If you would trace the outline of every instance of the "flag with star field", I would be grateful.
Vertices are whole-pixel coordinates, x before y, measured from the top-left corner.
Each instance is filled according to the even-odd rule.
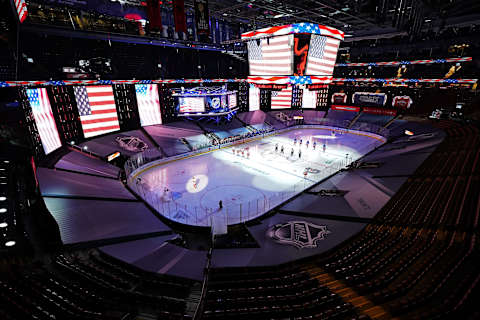
[[[61,143],[47,93],[46,88],[36,88],[34,89],[27,89],[26,91],[29,102],[32,109],[33,116],[40,136],[41,142],[46,155],[62,146]]]
[[[85,138],[92,137],[114,131],[120,130],[117,112],[112,87],[111,85],[100,85],[96,86],[78,86],[74,87],[74,91],[83,131]]]
[[[310,40],[310,47],[307,60],[306,75],[333,75],[333,70],[335,65],[337,54],[338,49],[340,41],[336,39],[319,35],[313,34]]]
[[[135,84],[137,102],[141,125],[144,126],[153,125],[162,123],[161,116],[158,91],[157,84]]]
[[[248,58],[250,69],[250,75],[292,75],[293,53],[292,47],[293,45],[293,35],[286,35],[284,36],[280,36],[269,38],[252,40],[247,43],[248,51]]]

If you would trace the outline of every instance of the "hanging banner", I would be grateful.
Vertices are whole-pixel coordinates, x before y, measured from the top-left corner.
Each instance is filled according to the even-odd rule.
[[[26,18],[28,14],[27,6],[25,0],[15,0],[14,2],[20,23],[22,23]]]
[[[362,109],[364,113],[380,115],[389,115],[394,116],[398,113],[396,112],[398,111],[389,109],[377,108],[366,107]]]
[[[194,3],[195,12],[196,30],[198,34],[207,35],[208,37],[209,33],[209,19],[208,4],[208,0],[195,0]]]
[[[347,95],[344,93],[334,93],[332,96],[331,100],[332,104],[343,104],[347,102]]]
[[[392,106],[396,108],[403,109],[409,109],[413,101],[412,100],[410,97],[411,96],[395,96],[392,103]]]
[[[186,16],[185,11],[184,0],[174,0],[173,3],[173,11],[174,17],[175,31],[179,32],[183,32],[185,33],[187,32],[186,21]]]
[[[161,9],[160,5],[159,0],[147,0],[147,17],[149,21],[149,29],[150,31],[155,30],[161,30],[162,28]]]
[[[385,105],[386,103],[387,97],[385,93],[362,92],[355,92],[353,95],[352,100],[353,104],[360,105],[372,106],[376,106]]]

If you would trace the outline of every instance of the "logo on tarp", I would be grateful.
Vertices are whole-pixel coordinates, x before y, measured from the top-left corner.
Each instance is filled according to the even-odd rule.
[[[135,152],[141,152],[147,149],[148,145],[143,141],[139,138],[134,136],[118,136],[120,137],[116,137],[116,140],[119,145],[119,146],[128,151]]]
[[[317,248],[319,241],[324,240],[327,234],[332,232],[328,230],[326,225],[318,225],[305,221],[290,221],[285,223],[277,224],[267,230],[267,236],[279,243],[294,246],[300,249],[305,248]]]
[[[312,174],[316,174],[320,173],[320,170],[315,168],[308,167],[306,168],[305,168],[304,172],[306,172]]]

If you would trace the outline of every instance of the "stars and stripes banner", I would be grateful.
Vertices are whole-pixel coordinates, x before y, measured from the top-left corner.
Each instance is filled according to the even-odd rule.
[[[249,87],[249,111],[255,111],[260,109],[260,89],[256,87],[252,84],[250,84]]]
[[[99,86],[80,86],[74,87],[74,92],[76,100],[84,135],[87,138],[119,130],[120,129],[112,85],[101,85]]]
[[[60,139],[54,119],[52,112],[51,107],[47,93],[46,88],[26,89],[27,95],[38,131],[45,154],[48,154],[62,146]]]
[[[305,33],[316,34],[335,38],[339,40],[344,40],[344,32],[334,28],[317,24],[312,23],[308,23],[302,22],[303,23],[298,23],[279,26],[269,27],[253,31],[246,32],[241,35],[241,40],[249,40],[270,37],[290,34],[301,33]]]
[[[472,61],[472,57],[462,57],[458,58],[434,59],[423,60],[403,61],[374,62],[350,63],[339,63],[334,66],[341,67],[376,66],[391,66],[404,65],[427,64],[444,63],[463,62],[467,62]]]
[[[304,90],[303,88],[302,104],[302,108],[316,108],[318,91],[314,90],[316,91],[308,90],[306,87]]]
[[[147,84],[151,83],[160,84],[204,83],[235,83],[252,82],[261,81],[256,79],[262,79],[263,83],[276,83],[266,79],[276,78],[277,80],[281,78],[281,83],[289,83],[291,77],[293,81],[305,81],[304,84],[310,84],[336,82],[385,82],[408,83],[423,83],[421,82],[438,83],[469,84],[473,84],[477,83],[478,79],[426,79],[378,78],[342,78],[307,76],[300,76],[266,77],[256,76],[245,79],[175,79],[153,80],[57,80],[53,81],[49,80],[23,81],[0,81],[0,87],[9,87],[22,86],[26,87],[47,86],[92,85],[115,84]],[[303,84],[300,82],[295,82],[295,84]]]
[[[457,84],[472,84],[476,83],[479,79],[413,79],[391,78],[333,78],[332,81],[335,82],[378,82],[387,83],[391,82],[392,83],[437,83],[444,84],[442,83]]]
[[[279,91],[272,91],[271,96],[271,109],[278,109],[291,108],[292,100],[292,87],[291,86]]]
[[[15,5],[18,16],[20,23],[22,23],[26,18],[28,14],[27,6],[25,0],[14,0]]]
[[[295,84],[299,85],[304,84],[329,84],[332,80],[332,76],[249,76],[247,81],[250,83],[263,84]]]
[[[340,41],[336,39],[318,35],[312,35],[310,41],[310,47],[308,55],[307,62],[306,75],[325,75],[329,76],[333,75],[333,71],[337,57],[337,53]]]
[[[160,108],[158,90],[156,84],[135,84],[138,109],[140,118],[141,126],[145,126],[157,124],[162,124]]]
[[[205,112],[205,102],[204,97],[180,97],[179,100],[179,112],[182,113],[198,113]]]
[[[228,105],[229,109],[235,108],[237,105],[237,98],[236,94],[232,94],[228,95]]]
[[[288,35],[286,36],[281,36],[268,39],[249,41],[247,45],[248,49],[248,58],[250,69],[250,75],[288,75],[293,73],[292,67],[293,61],[293,35]]]

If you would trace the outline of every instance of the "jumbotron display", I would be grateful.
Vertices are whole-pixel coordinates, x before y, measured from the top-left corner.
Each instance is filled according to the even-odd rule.
[[[305,95],[301,102],[301,108],[316,108],[317,93],[309,91],[305,86],[311,84],[327,84],[331,82],[339,46],[344,37],[344,33],[334,28],[311,23],[297,23],[281,26],[276,26],[249,32],[242,34],[242,40],[247,41],[248,57],[250,72],[248,82],[265,90],[272,90],[270,105],[271,109],[283,109],[292,107],[292,100],[297,99],[298,92],[303,91]],[[250,95],[250,100],[254,103],[250,110],[255,109],[256,105],[256,97]],[[278,90],[275,86],[287,86]],[[300,90],[295,90],[292,86],[296,86]]]
[[[190,89],[182,89],[173,91],[172,95],[176,100],[176,112],[178,116],[214,116],[225,115],[237,110],[237,91],[229,91],[224,87],[197,87]]]
[[[332,76],[335,64],[340,41],[344,39],[344,33],[334,28],[311,23],[298,23],[288,25],[271,27],[249,32],[242,34],[242,39],[247,41],[248,53],[248,58],[250,69],[250,76]],[[276,83],[285,83],[281,77],[272,82]]]

